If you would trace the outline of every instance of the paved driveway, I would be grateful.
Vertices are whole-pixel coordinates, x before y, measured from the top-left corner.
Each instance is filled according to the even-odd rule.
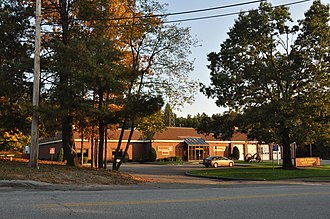
[[[134,176],[144,178],[149,180],[152,182],[168,183],[203,184],[217,184],[222,180],[186,176],[185,172],[192,170],[196,170],[205,169],[205,167],[200,164],[194,164],[172,165],[164,165],[144,164],[126,163],[121,166],[120,171],[128,173]]]

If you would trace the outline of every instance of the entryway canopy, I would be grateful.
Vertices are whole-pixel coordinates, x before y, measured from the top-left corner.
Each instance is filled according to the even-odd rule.
[[[202,160],[207,157],[208,157],[209,153],[209,144],[205,142],[206,141],[202,138],[196,137],[185,137],[183,138],[184,142],[188,145],[188,153],[187,155],[188,161],[198,161]]]
[[[190,146],[208,146],[208,145],[207,141],[206,143],[204,139],[196,137],[190,137],[188,138],[183,138],[185,143],[189,145]]]

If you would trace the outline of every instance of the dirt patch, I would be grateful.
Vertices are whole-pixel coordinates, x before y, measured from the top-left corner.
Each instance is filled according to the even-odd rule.
[[[124,185],[141,183],[148,181],[138,177],[134,177],[128,174],[117,171],[112,171],[101,169],[93,169],[89,167],[75,167],[67,166],[63,163],[46,161],[39,161],[38,163],[39,169],[30,168],[28,165],[28,159],[13,158],[12,162],[8,159],[0,159],[0,180],[30,180],[49,183],[58,184],[90,185],[92,184],[97,185]]]

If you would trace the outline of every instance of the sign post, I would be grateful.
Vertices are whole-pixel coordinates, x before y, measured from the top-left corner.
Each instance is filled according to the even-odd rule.
[[[274,169],[274,151],[278,152],[277,153],[277,162],[278,160],[278,155],[279,145],[278,144],[274,144],[272,148],[273,153],[272,156],[273,160],[272,158],[273,168],[273,176],[275,176]]]

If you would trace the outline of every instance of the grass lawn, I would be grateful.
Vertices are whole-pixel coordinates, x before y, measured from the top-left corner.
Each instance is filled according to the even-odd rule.
[[[253,163],[252,165],[246,166],[236,166],[232,168],[221,167],[219,168],[205,168],[205,170],[198,170],[188,172],[191,174],[203,176],[224,178],[233,179],[233,178],[238,179],[261,180],[275,180],[294,179],[303,178],[319,180],[330,180],[330,165],[324,165],[316,167],[300,167],[299,169],[289,170],[282,169],[276,165],[273,170],[273,166],[272,163]]]

